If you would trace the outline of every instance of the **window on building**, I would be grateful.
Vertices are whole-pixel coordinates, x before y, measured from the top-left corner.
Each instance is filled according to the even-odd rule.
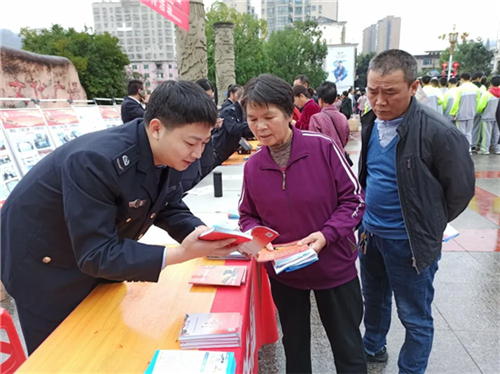
[[[127,22],[131,21],[131,16],[126,14],[124,17],[125,21]]]
[[[110,16],[111,23],[112,22],[114,22],[114,16]]]
[[[156,69],[162,69],[162,64],[161,63],[157,63],[156,65]]]
[[[136,52],[142,52],[142,46],[136,46]]]
[[[132,65],[132,69],[134,70],[137,70],[137,65]]]
[[[134,29],[140,29],[141,28],[141,24],[139,22],[135,22],[134,25]]]
[[[157,73],[156,76],[157,74],[157,78],[163,78],[163,73]]]
[[[295,7],[295,13],[296,15],[299,14],[301,15],[302,13],[302,7]]]
[[[121,8],[116,8],[115,11],[116,14],[121,14],[122,12]]]
[[[165,41],[166,41],[167,44],[172,44],[173,42],[172,38],[171,37],[167,37]]]
[[[145,73],[144,76],[145,78],[149,78],[150,76],[150,74],[149,73]]]
[[[133,7],[132,11],[134,12],[132,13],[138,13],[139,12],[139,8],[137,7]]]
[[[128,54],[129,59],[131,60],[135,60],[135,55],[133,54]]]
[[[133,20],[136,21],[140,21],[140,16],[138,14],[134,14],[133,16]]]
[[[312,11],[316,11],[316,6],[314,5],[312,6],[311,7]]]
[[[147,87],[148,87],[152,84],[148,81],[145,82],[147,83],[145,83]]]
[[[123,31],[119,31],[118,33],[118,37],[120,38],[124,37],[124,32]]]
[[[94,8],[93,11],[94,15],[100,14],[100,9],[96,8]]]
[[[320,14],[322,11],[322,5],[318,5],[318,10]]]
[[[142,60],[143,59],[143,55],[139,53],[140,54],[136,54],[136,56],[138,60]]]
[[[425,66],[429,66],[432,65],[432,60],[430,59],[424,59],[423,61],[423,65]]]
[[[173,77],[172,73],[169,73],[169,78],[172,78]]]
[[[169,69],[172,69],[172,65],[170,63],[168,66]]]
[[[138,30],[134,30],[134,36],[136,37],[140,37],[141,36],[141,32]]]
[[[145,29],[143,32],[143,36],[150,36],[150,34],[149,30]]]
[[[145,38],[144,39],[144,44],[150,44],[151,42],[149,37]]]
[[[295,16],[294,21],[302,21],[302,17],[296,17]]]
[[[98,15],[94,15],[94,21],[96,22],[100,22],[101,20],[100,16]]]
[[[116,15],[116,22],[119,23],[117,22],[121,22],[123,21],[123,17],[120,15]]]
[[[173,59],[174,56],[173,53],[167,53],[167,59]]]
[[[148,64],[144,64],[143,67],[145,69],[149,69],[149,65]]]
[[[131,38],[127,39],[127,43],[128,45],[132,45],[133,44],[133,40],[134,39]]]
[[[130,8],[124,8],[124,13],[126,14],[130,14]]]
[[[166,48],[167,53],[168,52],[172,52],[173,50],[173,46],[171,45],[167,45]]]
[[[125,25],[126,28],[132,28],[132,23],[130,22],[126,22]]]
[[[102,29],[101,28],[101,24],[97,23],[95,24],[96,30]]]
[[[141,44],[142,42],[141,38],[135,38],[135,43],[137,44]]]
[[[145,55],[145,59],[150,60],[151,58],[151,53],[146,53]]]
[[[127,37],[132,37],[133,36],[133,32],[131,31],[127,31],[126,34]]]

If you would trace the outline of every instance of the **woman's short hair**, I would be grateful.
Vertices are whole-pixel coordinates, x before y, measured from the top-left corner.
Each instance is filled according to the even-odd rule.
[[[263,74],[248,81],[244,88],[243,95],[240,101],[241,106],[245,112],[248,105],[259,106],[266,106],[270,104],[276,105],[286,116],[292,116],[294,108],[294,94],[291,86],[283,80],[271,74]]]
[[[311,94],[309,90],[304,86],[298,85],[293,87],[293,91],[294,97],[298,97],[302,94],[303,95],[307,98],[309,99],[311,98]]]

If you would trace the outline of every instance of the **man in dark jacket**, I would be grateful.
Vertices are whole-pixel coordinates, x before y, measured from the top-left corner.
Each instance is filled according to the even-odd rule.
[[[152,95],[144,120],[138,119],[120,126],[84,135],[60,147],[42,159],[17,185],[7,199],[1,211],[1,279],[7,290],[15,300],[23,333],[29,353],[33,352],[44,340],[98,284],[111,281],[157,281],[164,267],[215,252],[228,254],[228,249],[221,249],[229,243],[221,240],[214,244],[199,239],[203,223],[191,213],[183,201],[178,172],[183,170],[201,155],[217,118],[216,107],[202,89],[192,82],[170,81],[159,86]],[[166,248],[160,245],[148,245],[137,242],[153,224],[165,230],[182,245],[174,248]]]
[[[368,361],[375,362],[387,362],[386,338],[391,322],[391,299],[394,292],[399,317],[406,330],[406,337],[398,359],[399,373],[425,373],[432,346],[434,329],[431,309],[434,293],[433,281],[441,254],[443,233],[448,222],[454,220],[467,206],[474,194],[475,176],[467,140],[450,121],[441,115],[422,105],[413,97],[418,88],[416,59],[402,50],[389,50],[379,54],[370,61],[368,76],[368,97],[373,109],[362,118],[362,148],[360,162],[360,183],[365,189],[366,209],[360,229],[360,264],[365,304],[365,335],[363,339]]]
[[[239,96],[235,96],[235,103],[222,110],[220,116],[223,120],[223,125],[219,128],[214,130],[214,132],[212,140],[214,148],[214,167],[221,165],[225,161],[238,149],[239,143],[241,138],[253,138],[254,136],[249,128],[239,102]]]
[[[342,103],[341,107],[340,112],[344,114],[348,120],[350,119],[353,113],[353,108],[351,98],[350,100],[348,91],[344,91],[342,94]]]
[[[143,82],[139,80],[131,80],[128,84],[127,92],[129,96],[125,97],[122,103],[121,108],[121,115],[123,123],[126,123],[138,118],[144,118],[145,107],[146,93]]]

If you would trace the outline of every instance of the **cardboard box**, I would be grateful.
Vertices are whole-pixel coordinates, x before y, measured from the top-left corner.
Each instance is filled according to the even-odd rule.
[[[350,132],[358,132],[359,130],[360,123],[359,119],[355,118],[352,118],[348,120],[348,121]]]

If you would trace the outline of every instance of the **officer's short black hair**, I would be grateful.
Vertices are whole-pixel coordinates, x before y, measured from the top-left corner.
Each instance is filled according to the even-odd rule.
[[[448,82],[448,83],[456,85],[458,82],[457,78],[452,77]]]
[[[214,91],[214,88],[212,84],[208,79],[204,78],[197,80],[196,83],[197,84],[201,87],[206,91],[210,90]]]
[[[500,76],[497,75],[497,76],[492,77],[490,81],[490,84],[494,87],[499,87],[500,85]]]
[[[186,81],[176,81],[170,80],[163,83],[154,90],[149,99],[147,107],[144,116],[145,125],[148,126],[151,120],[155,118],[160,120],[165,127],[169,130],[186,125],[194,123],[198,123],[210,127],[214,126],[218,117],[217,108],[215,104],[201,87],[197,83]]]
[[[132,80],[128,82],[128,86],[127,89],[128,95],[136,95],[139,91],[140,90],[144,88],[144,83],[140,80]]]
[[[319,86],[317,92],[318,99],[320,99],[327,104],[333,104],[337,98],[337,88],[335,83],[334,82],[326,81]]]
[[[447,78],[445,77],[441,77],[443,78],[440,78],[439,82],[441,86],[446,86],[448,82]]]
[[[263,74],[256,78],[252,78],[245,86],[243,95],[240,101],[241,106],[245,112],[249,105],[256,106],[267,106],[270,104],[274,104],[287,116],[292,116],[294,108],[294,96],[292,88],[287,82],[271,74]]]
[[[431,77],[431,76],[426,75],[422,77],[422,83],[427,84],[429,84],[432,78]]]

